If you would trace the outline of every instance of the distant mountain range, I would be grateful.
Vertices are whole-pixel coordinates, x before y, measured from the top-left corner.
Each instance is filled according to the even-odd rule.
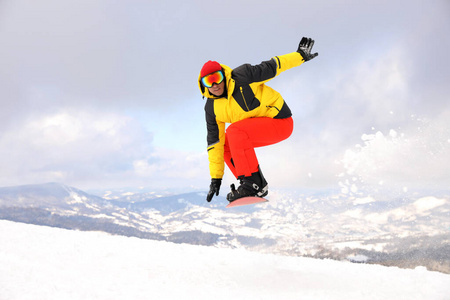
[[[211,203],[206,203],[204,191],[179,194],[133,193],[127,192],[115,197],[96,196],[75,188],[56,183],[0,188],[0,219],[77,230],[102,231],[113,234],[167,241],[221,247],[242,247],[260,252],[350,260],[355,262],[374,263],[407,267],[426,266],[430,269],[450,273],[450,197],[445,193],[438,196],[420,195],[406,196],[380,201],[372,197],[350,197],[334,191],[323,191],[319,194],[287,191],[271,191],[268,203],[231,209],[224,208],[227,202],[222,196],[215,197]]]

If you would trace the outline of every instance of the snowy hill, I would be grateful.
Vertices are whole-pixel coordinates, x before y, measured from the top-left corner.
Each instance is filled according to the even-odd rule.
[[[450,198],[446,194],[435,196],[424,194],[407,195],[379,200],[373,197],[351,197],[331,191],[312,193],[285,191],[271,191],[270,202],[265,204],[225,210],[226,200],[222,197],[215,197],[212,203],[206,203],[204,192],[194,192],[182,194],[132,193],[127,192],[111,197],[111,192],[102,197],[91,195],[72,187],[52,183],[50,184],[0,188],[0,219],[78,230],[101,231],[119,235],[225,248],[241,248],[266,253],[346,260],[414,268],[418,266],[425,266],[429,269],[450,273]]]
[[[108,235],[100,232],[82,232],[4,221],[0,221],[0,299],[44,299],[48,300],[73,299],[224,299],[387,299],[447,299],[450,294],[450,275],[427,271],[421,267],[412,270],[335,261],[254,253],[239,249],[222,249]]]

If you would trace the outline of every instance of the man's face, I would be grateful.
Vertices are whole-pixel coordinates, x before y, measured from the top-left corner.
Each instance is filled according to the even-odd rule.
[[[216,96],[221,96],[224,92],[225,84],[225,80],[224,80],[219,84],[214,83],[212,87],[208,89],[210,93]]]

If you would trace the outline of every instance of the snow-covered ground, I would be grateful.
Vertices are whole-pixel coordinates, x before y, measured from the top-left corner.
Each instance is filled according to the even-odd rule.
[[[429,271],[421,267],[411,270],[389,267],[295,257],[288,257],[256,253],[238,249],[227,249],[179,244],[109,235],[105,233],[75,231],[4,221],[0,221],[0,300],[22,299],[177,299],[367,299],[450,299],[450,275]]]

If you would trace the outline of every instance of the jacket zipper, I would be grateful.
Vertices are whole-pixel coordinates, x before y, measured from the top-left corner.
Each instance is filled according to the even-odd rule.
[[[279,110],[276,106],[265,106],[268,108],[274,108],[279,112],[280,112],[280,108]]]
[[[243,88],[241,87],[240,86],[240,91],[244,101],[244,103],[247,109],[247,111],[251,111],[250,110],[246,102],[246,100],[243,92]]]

